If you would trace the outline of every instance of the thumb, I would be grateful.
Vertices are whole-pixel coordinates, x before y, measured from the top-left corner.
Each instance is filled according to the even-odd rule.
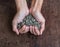
[[[18,29],[17,28],[17,24],[12,24],[13,28],[13,31],[16,32],[17,35],[19,35]]]

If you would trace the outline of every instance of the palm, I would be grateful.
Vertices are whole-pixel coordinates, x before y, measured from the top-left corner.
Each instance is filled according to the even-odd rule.
[[[13,31],[15,31],[16,33],[19,34],[20,31],[22,33],[21,29],[23,30],[24,27],[24,30],[25,30],[25,27],[28,28],[29,27],[23,26],[23,28],[19,29],[19,30],[17,29],[17,24],[23,21],[24,18],[28,15],[28,13],[26,14],[26,12],[25,11],[21,11],[17,13],[12,22],[12,26],[13,26]],[[25,33],[24,31],[23,33]],[[27,32],[27,31],[26,31]]]
[[[45,27],[45,20],[43,16],[39,11],[36,11],[36,12],[32,13],[34,18],[41,24],[41,28],[38,30],[38,28],[35,26],[34,28],[32,27],[32,28],[29,28],[33,30],[33,32],[30,33],[33,33],[34,35],[42,35],[43,32]],[[33,29],[32,28],[33,28]],[[35,30],[35,31],[34,31]]]

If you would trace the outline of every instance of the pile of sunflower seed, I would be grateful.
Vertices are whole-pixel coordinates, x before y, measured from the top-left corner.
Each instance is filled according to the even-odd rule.
[[[29,25],[36,26],[37,26],[39,30],[40,26],[40,25],[30,13],[29,15],[24,18],[23,22],[19,23],[18,22],[17,28],[19,29],[24,25],[31,26]]]

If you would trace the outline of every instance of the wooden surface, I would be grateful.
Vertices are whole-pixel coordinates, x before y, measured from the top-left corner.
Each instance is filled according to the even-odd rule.
[[[45,17],[46,21],[46,28],[42,36],[35,36],[29,33],[23,34],[18,36],[12,31],[11,24],[13,18],[16,13],[16,8],[14,0],[0,0],[0,47],[60,47],[60,0],[44,0],[43,6],[42,9],[43,16]]]

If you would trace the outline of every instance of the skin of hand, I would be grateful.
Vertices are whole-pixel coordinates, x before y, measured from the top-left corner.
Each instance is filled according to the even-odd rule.
[[[41,27],[38,31],[38,28],[34,26],[30,26],[30,32],[35,35],[42,35],[43,32],[45,28],[45,19],[42,14],[41,12],[41,8],[43,3],[43,0],[36,0],[34,5],[33,5],[34,6],[30,8],[30,12],[37,21],[41,24]],[[34,1],[34,0],[32,2],[32,5]]]
[[[17,8],[17,12],[12,22],[12,26],[14,33],[15,31],[18,36],[20,32],[21,34],[24,33],[28,32],[29,31],[29,27],[25,25],[19,30],[17,28],[17,24],[23,21],[24,18],[29,14],[29,10],[26,3],[26,0],[15,0]]]
[[[18,31],[22,34],[25,33],[27,33],[29,31],[29,27],[25,25]]]

